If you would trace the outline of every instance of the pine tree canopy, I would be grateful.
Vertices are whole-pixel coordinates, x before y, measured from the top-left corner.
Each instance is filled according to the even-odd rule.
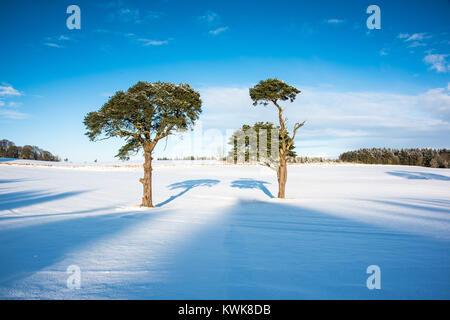
[[[267,157],[270,158],[274,155],[271,154],[272,142],[272,130],[276,128],[279,136],[279,147],[281,150],[282,142],[281,142],[283,138],[279,135],[280,127],[275,125],[270,122],[256,122],[253,126],[245,124],[241,126],[242,128],[234,132],[230,138],[228,143],[233,147],[229,153],[233,158],[236,162],[238,152],[245,152],[245,161],[249,161],[249,155],[252,148],[256,147],[255,153],[256,153],[258,162],[260,159],[260,150],[262,149],[267,150]],[[242,131],[245,135],[245,132],[252,129],[257,133],[256,140],[257,144],[254,146],[250,144],[249,137],[245,137],[244,144],[238,145],[237,137]],[[267,146],[260,146],[260,138],[259,134],[261,129],[266,131],[267,136],[266,138]],[[298,156],[294,150],[296,145],[291,144],[288,151],[287,156],[290,160]],[[288,133],[285,137],[286,144],[292,141]]]
[[[141,148],[151,153],[159,140],[169,135],[175,130],[179,131],[191,128],[201,112],[201,103],[200,94],[194,90],[187,84],[175,84],[163,82],[139,82],[125,92],[119,91],[113,96],[97,111],[88,113],[84,120],[87,130],[86,135],[93,141],[118,137],[125,138],[126,144],[121,148],[116,156],[122,159],[128,159],[131,153],[135,153]]]
[[[253,87],[249,89],[250,96],[253,101],[253,105],[261,104],[266,105],[270,102],[276,103],[279,100],[285,101],[289,99],[292,103],[295,99],[297,94],[301,92],[301,91],[292,86],[288,85],[284,81],[276,79],[266,79],[268,80],[263,80]]]

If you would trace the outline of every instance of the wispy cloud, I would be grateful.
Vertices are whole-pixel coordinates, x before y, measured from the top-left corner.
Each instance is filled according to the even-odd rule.
[[[133,22],[131,23],[139,24],[151,20],[157,19],[162,16],[162,12],[150,11],[146,11],[142,12],[140,9],[131,7],[125,5],[123,1],[114,1],[104,5],[100,6],[105,9],[114,10],[108,14],[108,21],[117,21],[127,23]]]
[[[8,106],[11,107],[18,107],[23,105],[23,103],[21,102],[16,102],[12,101],[8,103]]]
[[[212,11],[207,11],[204,15],[197,17],[197,20],[202,23],[206,24],[209,26],[214,26],[220,24],[220,16],[216,13]]]
[[[215,36],[229,29],[228,25],[224,27],[221,21],[221,17],[216,13],[212,11],[209,10],[204,13],[206,14],[197,17],[197,21],[202,24],[206,26],[209,30],[208,33]]]
[[[61,35],[57,36],[49,36],[44,38],[43,41],[43,45],[48,47],[59,48],[64,48],[66,43],[67,44],[70,42],[74,42],[79,41],[74,37],[70,37],[66,35]]]
[[[10,85],[3,83],[0,87],[0,96],[20,96],[23,94],[17,90]]]
[[[105,29],[97,29],[93,32],[97,33],[114,36],[121,37],[128,39],[131,43],[138,44],[145,47],[146,46],[159,46],[166,45],[171,41],[175,39],[173,38],[169,38],[165,40],[159,40],[149,39],[135,33],[131,32],[113,31]]]
[[[130,22],[141,23],[142,21],[140,15],[140,11],[139,9],[121,8],[116,12],[116,13],[111,16],[123,22]]]
[[[336,18],[332,19],[328,19],[324,20],[325,23],[332,24],[339,24],[344,23],[345,20],[339,19],[335,19]]]
[[[416,41],[412,42],[412,43],[408,45],[408,48],[422,47],[427,46],[427,44],[423,42]]]
[[[389,54],[388,53],[387,49],[383,48],[384,49],[381,49],[379,53],[381,56],[385,56]]]
[[[405,40],[406,41],[414,41],[428,39],[432,37],[433,36],[426,34],[428,33],[414,33]]]
[[[159,46],[163,45],[168,44],[168,40],[164,40],[160,41],[148,39],[142,38],[141,38],[137,40],[141,42],[142,42],[144,46]]]
[[[0,117],[12,119],[22,119],[27,117],[27,115],[23,113],[17,111],[16,107],[22,106],[22,102],[7,101],[12,98],[19,97],[23,95],[23,93],[16,89],[11,85],[3,82],[0,86],[0,97],[2,97],[2,100],[0,100]]]
[[[424,32],[422,33],[416,33],[412,34],[406,33],[401,33],[397,35],[397,38],[401,39],[405,42],[415,41],[415,43],[424,43],[422,42],[418,42],[421,41],[432,38],[432,35]]]
[[[63,48],[63,46],[59,45],[60,44],[45,42],[47,43],[44,43],[45,46],[57,48]]]
[[[417,48],[431,46],[436,45],[436,41],[427,42],[427,40],[432,38],[437,39],[440,37],[437,35],[432,35],[425,32],[415,33],[411,34],[407,33],[401,33],[397,35],[397,39],[402,39],[407,48]],[[450,67],[446,59],[449,54],[435,54],[431,52],[435,49],[425,50],[425,54],[423,61],[425,64],[430,66],[428,70],[434,70],[440,73],[448,72],[450,69]],[[416,52],[412,50],[409,52],[413,53]]]
[[[5,118],[12,119],[23,119],[28,117],[28,115],[23,113],[12,110],[0,109],[0,116]]]
[[[424,57],[423,61],[424,59],[425,64],[430,65],[430,70],[435,70],[439,73],[442,73],[450,71],[450,66],[446,58],[450,55],[448,54],[435,54],[429,53]]]
[[[209,33],[213,35],[217,35],[229,29],[226,25],[225,27],[220,27],[216,29],[212,30],[209,31]]]

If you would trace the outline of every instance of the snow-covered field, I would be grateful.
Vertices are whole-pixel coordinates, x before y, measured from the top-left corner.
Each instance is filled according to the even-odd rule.
[[[143,175],[140,167],[115,168],[111,166],[66,166],[52,167],[19,165],[6,161],[0,167],[0,298],[89,299],[97,298],[154,299],[377,299],[450,298],[450,170],[396,166],[343,165],[310,165],[289,167],[286,201],[273,198],[277,191],[275,173],[268,168],[255,166],[190,165],[185,163],[154,167],[154,209],[142,209],[136,206],[140,201],[142,189],[138,179]],[[377,264],[381,270],[381,290],[369,290],[366,286],[366,268]],[[81,271],[81,289],[68,289],[66,268],[77,265]]]

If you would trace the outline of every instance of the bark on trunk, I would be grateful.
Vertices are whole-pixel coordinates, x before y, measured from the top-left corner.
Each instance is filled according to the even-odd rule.
[[[152,161],[151,152],[149,151],[145,151],[144,175],[144,178],[140,179],[140,181],[143,185],[143,195],[142,202],[141,206],[146,207],[153,207],[152,200]]]
[[[285,197],[285,187],[287,179],[287,163],[286,159],[280,159],[280,164],[277,172],[278,182],[279,187],[278,190],[278,198],[280,198],[284,199]]]
[[[277,172],[278,183],[279,187],[278,194],[278,198],[285,199],[285,188],[287,177],[287,160],[288,146],[286,142],[286,138],[287,132],[285,124],[286,119],[283,119],[283,110],[274,100],[274,103],[278,110],[279,120],[281,130],[280,135],[282,143],[280,154],[280,163]]]

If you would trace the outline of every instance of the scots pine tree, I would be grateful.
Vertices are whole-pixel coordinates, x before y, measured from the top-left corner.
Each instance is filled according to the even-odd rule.
[[[252,88],[249,89],[249,93],[255,107],[258,104],[266,106],[271,103],[277,108],[280,131],[280,138],[281,144],[279,154],[279,160],[276,164],[277,176],[279,188],[278,194],[278,198],[285,198],[285,187],[287,179],[287,160],[290,148],[292,147],[298,129],[304,125],[305,121],[294,125],[292,137],[289,136],[287,125],[287,118],[283,117],[284,108],[280,104],[279,102],[288,100],[293,102],[300,91],[294,87],[287,84],[283,81],[276,79],[266,79],[268,80],[261,81]]]
[[[95,141],[117,137],[123,138],[126,144],[120,148],[116,157],[128,160],[130,155],[142,149],[145,157],[144,170],[144,176],[140,181],[143,185],[143,195],[141,207],[153,207],[152,196],[152,154],[158,142],[171,134],[176,130],[185,130],[192,127],[202,111],[200,94],[193,89],[187,84],[176,85],[171,83],[159,82],[152,83],[146,82],[139,82],[125,92],[119,91],[112,97],[98,110],[87,114],[84,121],[87,130],[86,134],[91,141]]]

